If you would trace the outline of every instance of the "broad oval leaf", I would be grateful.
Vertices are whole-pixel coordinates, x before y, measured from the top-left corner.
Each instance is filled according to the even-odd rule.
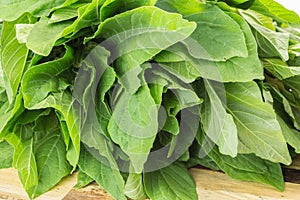
[[[205,91],[203,95],[204,95],[204,102],[201,106],[200,117],[201,115],[201,121],[203,126],[203,130],[206,134],[213,142],[217,144],[222,154],[229,155],[233,157],[237,156],[238,148],[238,139],[237,128],[231,115],[227,113],[225,108],[223,104],[226,100],[222,98],[222,94],[218,93],[215,89],[213,84],[220,84],[221,83],[216,83],[208,81],[209,80],[204,80]]]
[[[279,3],[273,0],[255,0],[251,6],[250,9],[270,17],[280,22],[296,24],[300,25],[300,18],[298,14],[293,11],[287,9]]]
[[[2,19],[6,21],[13,21],[19,18],[22,14],[27,13],[29,13],[34,16],[39,17],[44,16],[48,16],[53,8],[57,7],[61,5],[66,1],[64,0],[45,0],[41,1],[29,0],[17,0],[19,1],[11,0],[0,1],[0,19]]]
[[[138,77],[142,71],[141,65],[145,62],[149,60],[161,51],[178,42],[186,38],[194,31],[196,24],[183,19],[181,15],[173,13],[166,12],[156,7],[147,6],[143,7],[140,7],[117,15],[111,18],[109,18],[99,25],[98,29],[92,38],[99,37],[106,39],[102,44],[104,46],[112,53],[111,62],[115,61],[115,68],[120,82],[130,93],[134,93],[141,85],[141,81]]]
[[[189,51],[191,55],[197,58],[202,59],[214,61],[225,61],[230,59],[234,57],[240,57],[244,58],[248,57],[248,50],[245,37],[243,31],[238,23],[219,8],[216,6],[207,4],[203,4],[204,10],[201,12],[185,16],[188,20],[197,22],[197,28],[190,37],[197,42],[199,46],[203,48],[206,53],[202,53],[198,48],[192,48],[195,46],[188,46]]]
[[[120,13],[125,12],[128,10],[129,10],[143,6],[155,6],[153,5],[157,2],[154,0],[106,0],[102,6],[100,10],[100,20],[103,21],[108,18],[112,17]]]
[[[68,46],[65,46],[66,50],[65,54],[63,57],[53,61],[47,62],[34,66],[30,67],[26,72],[22,80],[22,91],[24,102],[26,108],[30,108],[34,106],[39,103],[47,97],[49,93],[59,91],[59,88],[64,86],[63,80],[59,78],[59,75],[65,71],[70,68],[73,63],[73,59],[74,57],[72,48]]]
[[[20,178],[23,185],[30,198],[33,198],[47,191],[57,184],[62,178],[70,173],[71,168],[66,158],[66,150],[62,134],[58,127],[58,122],[53,112],[49,115],[49,111],[38,110],[40,111],[24,111],[21,116],[17,118],[17,122],[13,132],[7,135],[7,139],[14,147],[14,157],[13,166],[18,169]],[[45,124],[43,120],[49,120],[49,124]]]
[[[0,142],[0,153],[1,151],[0,160],[0,169],[5,168],[11,168],[12,166],[13,161],[13,157],[14,151],[13,146],[12,146],[8,143],[9,142],[4,141]]]
[[[79,164],[78,164],[81,170],[82,171],[97,182],[97,183],[112,195],[115,199],[122,200],[126,200],[126,198],[124,194],[124,181],[119,171],[118,171],[110,166],[108,166],[104,163],[101,162],[91,155],[89,151],[83,147],[82,146],[80,157]]]
[[[65,30],[65,28],[71,25],[71,21],[64,21],[56,23],[51,24],[50,22],[49,24],[49,19],[45,17],[42,17],[32,28],[28,35],[26,39],[26,46],[35,53],[36,53],[43,56],[48,56],[51,52],[57,40],[61,38],[64,30]]]
[[[279,59],[274,58],[271,58],[267,59],[262,59],[264,68],[274,75],[276,77],[281,80],[293,77],[299,75],[300,75],[300,67],[296,66],[288,66],[286,63]]]
[[[11,104],[17,93],[20,83],[25,67],[26,62],[28,54],[28,50],[26,45],[19,43],[16,36],[16,30],[15,25],[19,23],[29,23],[31,18],[25,15],[13,22],[3,22],[3,28],[1,38],[1,66],[3,71],[5,87],[9,102],[10,102]]]
[[[289,45],[289,34],[287,33],[277,32],[259,24],[256,19],[259,15],[252,11],[253,12],[247,11],[240,11],[240,12],[246,21],[252,26],[253,30],[253,34],[255,35],[259,48],[259,55],[262,57],[279,57],[286,61],[289,59],[288,49]]]
[[[261,158],[275,162],[280,162],[288,165],[292,162],[287,147],[286,142],[282,134],[280,126],[276,118],[275,112],[270,105],[262,101],[261,93],[255,82],[249,82],[247,83],[236,83],[226,84],[225,86],[227,97],[227,111],[232,115],[238,130],[239,144],[239,153],[254,153]]]
[[[149,88],[145,85],[140,88],[135,94],[131,94],[125,91],[125,89],[121,88],[122,92],[118,98],[117,102],[113,109],[112,116],[109,122],[108,127],[108,131],[112,139],[115,143],[120,145],[121,149],[128,155],[131,161],[132,166],[136,173],[141,173],[143,169],[143,166],[146,161],[151,148],[152,148],[157,132],[158,128],[158,110],[156,105],[151,95]]]
[[[154,200],[167,200],[172,199],[177,200],[181,200],[185,199],[194,200],[198,199],[198,195],[197,195],[195,183],[188,170],[180,163],[174,163],[167,167],[161,169],[157,171],[146,173],[144,175],[144,183],[146,192],[149,197]]]
[[[254,79],[263,79],[263,68],[258,57],[257,50],[257,45],[253,36],[250,28],[246,21],[238,15],[233,13],[228,13],[240,26],[243,31],[245,37],[249,55],[247,58],[238,57],[234,57],[225,61],[215,62],[207,60],[199,59],[193,57],[185,46],[187,45],[192,45],[195,43],[185,42],[185,45],[177,44],[169,48],[165,51],[158,55],[155,59],[164,68],[185,82],[189,83],[194,81],[200,77],[221,82],[246,82],[250,81]],[[200,52],[206,52],[198,46],[200,48]]]

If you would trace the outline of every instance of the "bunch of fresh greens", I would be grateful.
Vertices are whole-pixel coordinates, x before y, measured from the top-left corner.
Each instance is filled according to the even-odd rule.
[[[0,109],[0,168],[14,167],[18,170],[20,179],[30,198],[34,198],[55,186],[62,178],[75,171],[79,171],[77,187],[84,187],[94,180],[116,199],[191,199],[197,199],[196,186],[187,169],[198,164],[214,169],[221,170],[235,179],[255,181],[271,185],[282,191],[284,186],[280,163],[289,165],[293,156],[300,152],[300,19],[298,15],[272,0],[226,0],[220,1],[174,0],[23,0],[0,1],[1,34]]]

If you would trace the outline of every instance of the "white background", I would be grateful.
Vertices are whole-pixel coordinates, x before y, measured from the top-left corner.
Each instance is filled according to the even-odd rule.
[[[300,15],[300,1],[298,0],[275,0],[280,3],[287,8],[296,12]]]

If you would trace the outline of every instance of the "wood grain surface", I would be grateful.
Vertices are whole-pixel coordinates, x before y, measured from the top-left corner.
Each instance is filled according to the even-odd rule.
[[[296,200],[300,199],[300,184],[286,182],[285,192],[280,192],[270,186],[258,183],[234,180],[223,173],[204,169],[193,168],[190,171],[196,182],[199,199],[210,200],[216,200],[220,199],[225,200],[274,200],[278,199],[283,200]],[[82,189],[78,190],[72,188],[75,186],[77,174],[71,175],[62,180],[63,181],[50,191],[37,198],[37,200],[62,200],[60,199],[69,200],[112,200],[113,198],[95,183],[92,184]],[[0,200],[26,200],[28,198],[18,178],[17,170],[13,169],[4,169],[0,171]],[[296,169],[290,168],[288,170],[294,170]]]

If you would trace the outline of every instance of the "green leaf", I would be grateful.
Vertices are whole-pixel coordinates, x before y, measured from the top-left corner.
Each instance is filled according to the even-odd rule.
[[[95,158],[83,147],[81,149],[81,153],[80,157],[79,164],[80,169],[90,177],[96,181],[100,186],[111,194],[115,199],[126,200],[126,198],[124,195],[124,181],[119,171],[118,171],[110,166],[108,166]]]
[[[14,111],[17,112],[17,109],[14,110],[14,109],[10,107],[6,97],[6,102],[2,103],[0,104],[2,104],[0,108],[0,140],[3,140],[8,132],[4,130],[10,125],[7,125],[15,113],[14,112]]]
[[[186,16],[187,20],[194,21],[197,23],[197,27],[191,36],[191,39],[195,40],[201,49],[198,48],[192,44],[188,47],[190,54],[195,57],[201,59],[216,61],[226,61],[234,57],[240,57],[244,58],[248,57],[248,51],[246,41],[243,32],[238,23],[219,8],[215,5],[203,4],[204,9],[202,12],[196,13]],[[211,44],[211,41],[214,41],[214,45]]]
[[[49,190],[65,176],[78,169],[79,174],[77,187],[82,187],[95,180],[116,199],[197,199],[196,187],[187,169],[198,164],[222,171],[236,179],[262,182],[283,190],[283,180],[279,163],[289,164],[295,152],[299,152],[300,108],[300,56],[300,33],[297,28],[300,24],[299,17],[270,0],[224,0],[220,1],[188,0],[75,0],[34,2],[30,0],[0,1],[0,70],[0,167],[14,167],[18,169],[21,182],[31,199]],[[199,145],[196,140],[201,141],[201,137],[206,137],[206,143]],[[19,47],[25,51],[18,52]]]
[[[280,22],[295,24],[300,24],[300,19],[298,15],[293,11],[289,10],[285,8],[279,3],[273,0],[255,0],[251,6],[250,9],[270,17]]]
[[[69,6],[71,7],[68,7],[60,8],[56,10],[52,13],[51,17],[48,22],[49,23],[55,23],[65,21],[74,18],[78,16],[77,10],[78,8]]]
[[[283,81],[284,85],[284,86],[279,89],[281,89],[281,93],[283,93],[286,98],[289,102],[290,107],[291,109],[289,113],[289,114],[294,120],[294,124],[300,131],[300,105],[299,101],[300,97],[299,98],[300,90],[299,88],[300,84],[300,76],[294,76]]]
[[[101,21],[105,21],[105,19],[112,17],[120,13],[126,12],[126,11],[143,6],[154,6],[156,1],[150,0],[106,0],[100,10],[100,19]]]
[[[250,28],[247,24],[239,15],[231,13],[227,14],[236,21],[239,25],[245,36],[246,43],[248,51],[248,57],[246,58],[241,58],[235,57],[231,59],[224,63],[217,63],[217,66],[221,75],[223,80],[227,82],[227,80],[238,81],[244,82],[252,78],[253,79],[262,79],[263,77],[263,69],[258,58],[257,51],[257,46],[252,34]],[[232,78],[234,74],[237,78]]]
[[[104,22],[99,25],[98,29],[92,38],[89,39],[101,36],[101,38],[108,39],[102,44],[109,50],[112,52],[116,52],[111,59],[111,60],[116,62],[115,67],[120,83],[125,87],[128,92],[133,93],[141,86],[141,80],[138,79],[138,75],[143,71],[140,65],[147,61],[164,49],[188,37],[195,30],[195,23],[182,19],[182,15],[167,12],[155,7],[146,6],[134,9],[117,15],[104,21]]]
[[[194,137],[193,133],[195,128],[193,126],[199,122],[198,116],[194,116],[191,112],[197,115],[199,111],[198,107],[203,101],[196,93],[190,85],[186,84],[163,69],[159,68],[154,65],[153,68],[148,68],[152,73],[146,73],[147,82],[151,83],[155,83],[165,87],[164,95],[160,94],[162,97],[161,109],[159,109],[159,127],[162,127],[162,130],[166,131],[172,134],[171,140],[162,145],[170,145],[167,157],[169,158],[172,156],[180,155],[184,153],[192,143],[191,138],[193,141]],[[186,118],[183,120],[178,120],[176,116]],[[187,130],[191,135],[185,135]],[[184,114],[179,114],[182,110]],[[189,126],[184,126],[186,122]],[[181,126],[180,128],[179,122]]]
[[[169,12],[181,13],[182,15],[186,16],[204,11],[205,6],[197,0],[165,0],[161,1],[156,2],[156,6],[160,8]]]
[[[163,51],[155,57],[155,61],[159,63],[161,67],[170,73],[177,77],[182,81],[186,83],[191,83],[195,81],[197,79],[202,76],[201,70],[196,67],[197,60],[191,57],[186,49],[183,45],[177,44],[164,51]],[[197,65],[200,66],[202,65]]]
[[[143,85],[137,92],[132,95],[122,88],[117,102],[114,106],[113,113],[108,125],[108,131],[112,139],[116,144],[120,145],[121,149],[128,155],[131,161],[133,167],[136,173],[142,172],[144,163],[146,162],[149,153],[154,141],[158,128],[157,115],[158,117],[158,110],[156,105],[150,93],[150,91],[147,85]]]
[[[220,0],[226,2],[228,5],[233,6],[238,8],[247,9],[250,7],[255,0]]]
[[[227,155],[221,154],[218,149],[212,141],[208,138],[204,138],[204,134],[199,131],[196,137],[197,141],[200,146],[196,149],[195,153],[200,150],[207,154],[209,158],[197,158],[197,160],[203,160],[208,162],[208,167],[212,167],[215,168],[215,165],[224,172],[231,177],[238,180],[254,181],[263,183],[268,184],[273,186],[281,191],[285,190],[284,189],[284,182],[281,170],[281,167],[279,163],[274,163],[267,160],[262,159],[258,157],[253,154],[239,154],[233,158]]]
[[[15,25],[16,33],[16,37],[19,43],[22,44],[27,42],[28,35],[29,35],[34,26],[34,24],[17,24]]]
[[[39,182],[34,191],[34,195],[37,196],[47,191],[61,181],[61,179],[70,173],[72,168],[68,162],[66,158],[66,149],[62,133],[58,126],[58,121],[54,113],[53,113],[48,116],[39,118],[35,125],[34,152],[38,171],[39,177]],[[43,127],[49,124],[43,124],[47,120],[53,124],[48,127]]]
[[[295,129],[290,127],[281,117],[277,116],[277,119],[281,127],[282,132],[288,144],[292,146],[295,150],[296,153],[299,153],[300,151],[300,132]]]
[[[100,134],[103,134],[109,137],[106,128],[109,120],[111,116],[111,112],[109,107],[107,104],[105,97],[106,94],[114,84],[116,77],[116,75],[113,68],[108,65],[108,60],[110,53],[104,48],[99,45],[92,43],[87,46],[86,50],[89,51],[88,56],[83,60],[81,68],[77,76],[76,81],[74,85],[74,95],[79,102],[80,105],[82,105],[83,112],[88,116],[91,124],[95,122],[94,127],[95,125],[95,130],[99,130]],[[88,145],[97,148],[98,145],[90,145],[94,142],[90,141]],[[87,134],[85,134],[87,139],[92,138]],[[99,120],[94,121],[92,120],[99,118]]]
[[[1,64],[2,64],[1,61],[1,55],[0,58],[0,91],[1,95],[3,93],[5,93],[5,89],[4,78],[3,80],[4,76],[3,78],[3,72]],[[3,99],[5,98],[1,98],[1,101],[5,100]],[[0,54],[2,50],[0,47]]]
[[[53,108],[57,110],[59,112],[66,124],[71,141],[71,142],[68,147],[68,151],[66,156],[68,160],[73,167],[73,170],[75,170],[77,165],[80,153],[80,117],[78,113],[74,109],[74,100],[72,96],[69,92],[65,91],[63,91],[58,93],[54,93],[42,101],[31,107],[29,108],[32,109],[38,109]]]
[[[14,128],[14,131],[6,137],[9,143],[11,143],[14,147],[14,157],[13,166],[18,169],[20,178],[23,185],[30,198],[33,198],[47,191],[57,184],[62,178],[70,173],[71,168],[66,159],[66,149],[61,132],[58,128],[58,122],[53,112],[49,115],[49,110],[41,110],[37,111],[24,111],[21,116],[17,118],[17,123]],[[43,123],[46,120],[48,124]]]
[[[56,112],[58,118],[60,122],[60,126],[64,139],[64,141],[66,146],[66,150],[68,150],[70,145],[71,140],[68,129],[67,123],[65,121],[64,117],[58,112]]]
[[[215,163],[219,166],[221,170],[231,177],[238,180],[254,181],[271,185],[278,189],[278,190],[283,191],[284,189],[284,182],[281,170],[280,164],[271,162],[257,157],[252,154],[247,155],[239,154],[237,157],[233,158],[229,156],[224,155],[218,152],[216,148],[209,153],[209,157],[213,159]]]
[[[74,104],[73,99],[70,93],[64,90],[70,85],[66,81],[64,73],[67,73],[69,77],[68,78],[72,77],[70,71],[66,72],[70,67],[73,63],[73,59],[74,57],[72,48],[65,45],[66,51],[63,57],[56,60],[51,61],[39,64],[40,65],[33,66],[24,74],[23,81],[22,93],[24,97],[24,103],[26,108],[31,109],[35,109],[54,108],[59,112],[66,123],[67,127],[72,143],[68,147],[67,157],[69,161],[75,169],[79,158],[80,150],[80,133],[79,120],[79,116],[75,113],[74,108]]]
[[[254,153],[261,158],[275,162],[280,162],[288,165],[292,162],[287,147],[286,142],[283,136],[274,111],[271,106],[263,102],[260,90],[259,89],[255,82],[249,82],[247,83],[236,83],[226,84],[225,86],[227,97],[227,111],[232,115],[238,130],[239,146],[238,152],[246,154]]]
[[[64,21],[78,17],[78,9],[86,3],[80,2],[75,2],[69,5],[68,5],[66,1],[65,4],[59,8],[52,12],[51,16],[49,20],[49,23],[55,23]],[[78,0],[74,0],[72,1],[76,1]]]
[[[70,68],[73,63],[74,56],[73,54],[73,50],[70,46],[65,46],[66,51],[63,57],[56,60],[51,61],[47,62],[34,66],[30,67],[26,72],[22,80],[22,91],[24,102],[26,108],[30,108],[41,102],[43,100],[52,92],[57,92],[65,84],[63,79],[59,77],[63,72]]]
[[[69,26],[63,30],[62,35],[62,36],[69,37],[69,38],[73,36],[82,29],[85,28],[89,27],[93,25],[98,25],[100,22],[100,15],[99,10],[105,0],[94,0],[90,3],[87,3],[78,8],[78,16],[76,20]]]
[[[24,16],[19,19],[13,22],[3,22],[3,28],[1,38],[1,66],[3,71],[5,87],[8,98],[11,104],[17,93],[22,76],[24,71],[28,53],[27,47],[23,44],[19,44],[19,43],[16,37],[16,30],[15,25],[19,23],[26,23],[30,22],[30,17]]]
[[[143,179],[142,174],[129,173],[129,175],[126,182],[125,187],[125,195],[131,199],[139,200],[143,200],[147,198],[147,196],[144,190]]]
[[[281,60],[273,58],[268,58],[270,59],[263,59],[263,64],[264,68],[270,72],[276,77],[281,80],[300,75],[300,67],[295,66],[289,66],[284,62]]]
[[[270,91],[271,91],[274,100],[273,105],[276,109],[277,114],[279,114],[281,118],[288,118],[292,120],[294,126],[299,130],[300,130],[300,125],[299,116],[300,106],[298,102],[300,102],[298,100],[293,93],[293,89],[295,88],[296,91],[297,86],[295,87],[292,87],[293,84],[287,82],[287,86],[282,82],[275,79],[270,79],[268,76],[268,81],[271,85]],[[296,84],[297,82],[298,81],[296,77]]]
[[[35,17],[48,16],[52,9],[61,5],[66,1],[64,0],[50,0],[38,1],[38,2],[34,0],[17,0],[19,1],[11,0],[7,0],[5,1],[1,1],[0,4],[0,19],[2,19],[6,21],[13,21],[17,19],[22,15],[25,13],[29,13]]]
[[[214,61],[225,61],[231,58],[236,57],[248,57],[248,52],[244,35],[238,23],[229,16],[219,8],[217,6],[208,4],[202,4],[198,2],[190,1],[192,2],[180,1],[169,1],[162,1],[161,5],[171,11],[175,9],[178,12],[184,15],[187,20],[193,21],[197,23],[197,27],[189,39],[183,43],[188,43],[188,49],[190,54],[196,58]],[[190,9],[186,11],[185,8],[188,5],[190,7],[190,3],[195,4],[193,8],[193,14]],[[214,41],[214,45],[211,45],[211,41]]]
[[[110,138],[107,128],[111,114],[110,108],[108,106],[105,101],[105,95],[115,82],[115,72],[107,63],[109,52],[102,47],[96,44],[90,43],[91,45],[86,48],[92,50],[84,60],[82,64],[83,65],[78,73],[74,87],[73,95],[78,102],[74,107],[76,113],[80,113],[80,120],[81,142],[85,144],[87,148],[97,149],[101,156],[105,157],[105,163],[118,170],[118,166],[112,154],[113,149],[112,146],[112,142],[107,138]]]
[[[239,11],[242,15],[252,27],[253,29],[253,34],[255,35],[259,48],[259,53],[261,57],[279,57],[286,61],[289,59],[288,49],[289,43],[289,34],[287,33],[275,32],[274,30],[270,30],[270,29],[259,24],[256,19],[258,15],[254,12],[246,11]]]
[[[25,126],[21,128],[17,128],[16,133],[11,134],[7,137],[7,141],[13,145],[14,147],[14,154],[13,167],[14,167],[18,170],[19,176],[19,177],[24,188],[28,194],[31,199],[34,195],[34,189],[38,183],[39,179],[38,178],[38,174],[36,161],[34,156],[32,130],[28,127]],[[25,137],[30,137],[28,138]]]
[[[275,24],[273,23],[273,19],[257,12],[253,11],[248,9],[249,10],[238,10],[239,12],[242,16],[246,16],[246,19],[248,19],[251,21],[248,23],[255,25],[260,25],[273,31],[276,31]],[[251,22],[253,23],[250,23]]]
[[[156,200],[182,199],[189,199],[191,200],[198,199],[198,195],[197,195],[195,183],[188,171],[184,166],[179,163],[174,163],[167,167],[161,169],[157,171],[146,173],[144,175],[144,186],[147,194],[151,199]]]
[[[221,153],[225,155],[229,155],[233,157],[237,156],[238,148],[238,139],[237,128],[234,122],[233,117],[229,114],[227,114],[226,110],[223,105],[225,99],[225,93],[223,93],[223,99],[219,99],[222,98],[222,94],[214,89],[215,85],[219,85],[219,83],[215,83],[204,79],[205,92],[204,93],[204,102],[201,106],[201,110],[200,113],[203,129],[206,134],[212,141],[218,145]]]
[[[289,46],[289,53],[297,57],[295,58],[297,59],[292,59],[294,60],[290,63],[298,63],[295,65],[299,66],[298,62],[299,64],[300,49],[300,43],[297,44]],[[292,55],[291,57],[293,58]]]
[[[200,165],[211,169],[214,170],[220,170],[220,169],[217,165],[209,156],[205,156],[204,158],[193,157],[190,159],[188,161],[186,165],[187,165],[187,168],[195,167]]]
[[[192,56],[188,50],[189,49],[197,49],[199,48],[194,48],[195,44],[186,44],[185,46],[177,44],[158,55],[155,59],[164,68],[180,78],[182,80],[186,82],[191,82],[195,80],[200,77],[208,79],[215,80],[221,82],[246,82],[250,81],[254,79],[263,79],[263,68],[258,58],[257,51],[257,46],[254,38],[251,32],[249,25],[240,16],[236,14],[230,13],[229,15],[239,24],[244,34],[249,55],[247,58],[238,57],[234,57],[226,61],[218,62],[214,62],[206,60],[198,59]],[[184,47],[188,45],[188,48]],[[202,50],[199,52],[203,52]]]
[[[4,168],[8,168],[12,167],[13,159],[14,150],[12,146],[8,143],[6,141],[2,141],[1,143],[0,141],[0,153],[1,151],[0,160],[0,169]]]
[[[5,138],[6,136],[12,132],[15,124],[18,120],[16,120],[24,111],[25,109],[23,103],[22,95],[18,94],[13,104],[9,105],[9,104],[6,98],[5,101],[5,103],[1,106],[0,111],[0,135],[0,140],[6,139]]]
[[[163,69],[154,67],[151,71],[153,75],[149,75],[149,76],[154,79],[149,80],[147,80],[151,82],[157,80],[161,82],[162,81],[166,81],[168,85],[164,85],[165,83],[163,82],[159,84],[163,84],[165,88],[171,92],[169,98],[167,95],[166,98],[166,104],[164,105],[167,110],[170,114],[177,115],[180,110],[198,105],[202,103],[203,101],[202,99],[198,97],[198,96],[194,90],[191,85],[187,84],[180,80],[180,76],[177,78],[167,71]],[[171,111],[172,108],[172,113]]]
[[[74,188],[79,189],[80,189],[88,185],[94,181],[94,180],[82,171],[79,171],[77,178],[77,183],[74,187]]]
[[[299,83],[300,79],[300,76],[295,76],[290,78],[289,78],[285,80],[284,79],[284,83],[287,87],[288,86],[289,89],[292,89],[293,94],[297,93],[298,95],[300,92],[300,81]],[[300,96],[296,95],[294,96],[298,97]]]
[[[62,37],[63,32],[67,26],[68,27],[73,22],[69,21],[66,21],[55,23],[50,24],[48,18],[44,17],[42,17],[34,26],[26,39],[26,44],[27,48],[31,50],[35,53],[44,56],[48,56],[52,50],[55,45],[56,41]]]

